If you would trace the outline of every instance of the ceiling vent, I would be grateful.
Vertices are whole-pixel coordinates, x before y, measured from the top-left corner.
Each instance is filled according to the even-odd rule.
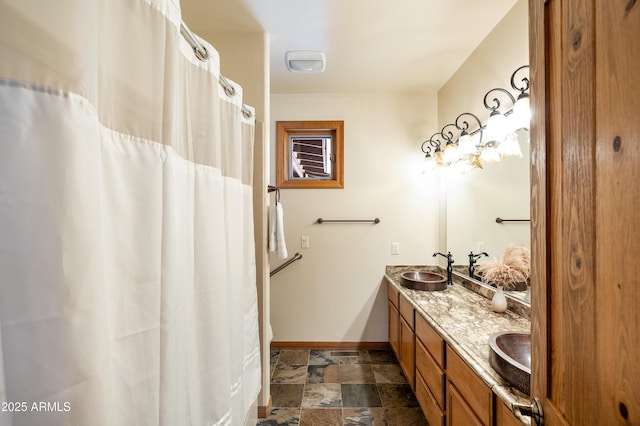
[[[292,72],[312,73],[319,72],[323,72],[325,69],[325,56],[324,52],[314,51],[290,51],[285,53],[285,60],[288,70]]]

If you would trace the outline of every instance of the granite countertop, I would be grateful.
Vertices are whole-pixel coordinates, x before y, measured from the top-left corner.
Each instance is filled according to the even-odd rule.
[[[400,273],[412,270],[421,270],[432,271],[447,275],[439,266],[387,266],[385,276],[390,283],[399,289],[413,305],[417,311],[442,337],[451,348],[463,358],[478,375],[509,408],[513,402],[528,403],[529,397],[511,386],[498,375],[490,365],[488,359],[490,351],[488,341],[491,334],[503,331],[530,331],[531,327],[530,320],[513,312],[510,306],[505,313],[496,313],[491,310],[491,300],[464,287],[456,282],[445,290],[432,292],[408,289],[400,284]],[[525,424],[530,424],[530,418],[520,414],[519,410],[511,408],[515,415]]]

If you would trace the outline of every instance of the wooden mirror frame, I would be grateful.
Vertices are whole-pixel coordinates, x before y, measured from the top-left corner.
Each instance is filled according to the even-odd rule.
[[[343,155],[344,121],[277,121],[276,126],[276,166],[277,186],[281,188],[344,188],[343,167]],[[309,136],[331,133],[332,141],[332,152],[335,156],[333,163],[333,177],[329,179],[320,179],[310,178],[290,179],[291,164],[290,151],[288,146],[290,135]]]

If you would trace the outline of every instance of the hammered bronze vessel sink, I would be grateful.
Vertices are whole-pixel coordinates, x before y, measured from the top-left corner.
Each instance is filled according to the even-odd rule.
[[[415,290],[436,291],[445,290],[447,287],[446,277],[443,276],[437,273],[425,271],[409,271],[401,274],[401,285],[408,288]]]
[[[504,379],[515,388],[528,395],[530,394],[531,358],[531,333],[527,332],[506,331],[493,334],[489,338],[489,344],[490,348],[489,361],[494,370]]]

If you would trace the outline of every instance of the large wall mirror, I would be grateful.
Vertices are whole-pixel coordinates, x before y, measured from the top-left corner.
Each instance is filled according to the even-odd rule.
[[[518,130],[517,135],[523,157],[510,157],[486,166],[481,170],[475,169],[465,174],[446,168],[441,172],[446,184],[446,248],[453,253],[455,261],[455,273],[468,277],[469,252],[486,252],[490,256],[479,259],[481,263],[497,257],[502,258],[508,245],[525,245],[530,251],[530,150],[528,130]],[[509,87],[509,76],[519,67],[528,63],[528,4],[526,0],[518,0],[513,8],[503,19],[456,73],[439,94],[439,115],[444,123],[449,122],[464,110],[477,114],[485,124],[489,113],[481,103],[484,93],[495,87]],[[528,303],[530,299],[530,290],[521,291],[508,291],[510,296]],[[498,224],[497,218],[505,220]]]
[[[276,152],[277,159],[276,163],[277,185],[281,188],[344,188],[343,173],[343,149],[344,125],[343,121],[277,121],[276,126],[277,143]]]
[[[467,277],[470,252],[478,253],[485,252],[490,256],[479,258],[480,264],[495,257],[502,258],[508,245],[523,245],[530,250],[530,171],[528,131],[523,130],[518,132],[520,146],[523,154],[522,158],[510,157],[479,170],[462,175],[453,171],[447,171],[447,247],[454,255],[456,272]],[[511,296],[526,302],[530,301],[530,290],[508,292]]]

